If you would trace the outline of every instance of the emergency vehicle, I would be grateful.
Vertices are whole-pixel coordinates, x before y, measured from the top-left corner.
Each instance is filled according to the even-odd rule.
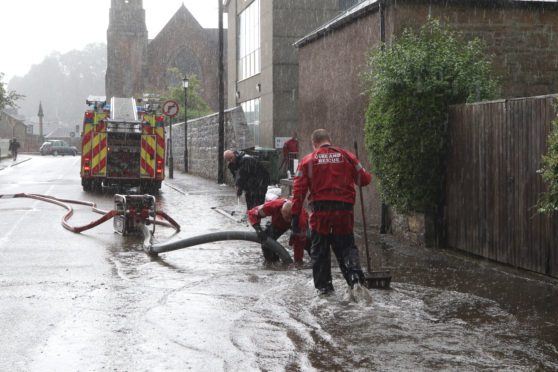
[[[141,99],[112,97],[110,105],[106,105],[106,97],[98,96],[90,96],[86,101],[88,108],[85,113],[82,131],[81,177],[83,189],[87,191],[101,191],[107,188],[116,188],[120,191],[138,187],[141,193],[155,194],[160,188],[165,176],[165,145],[164,116],[156,113],[160,105],[153,99]]]

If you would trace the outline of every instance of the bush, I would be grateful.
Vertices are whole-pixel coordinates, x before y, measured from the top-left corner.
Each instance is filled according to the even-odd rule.
[[[407,28],[384,49],[376,48],[369,53],[367,62],[368,70],[364,77],[368,86],[369,104],[365,129],[367,147],[380,192],[385,203],[392,206],[399,212],[425,212],[435,210],[441,196],[447,140],[446,135],[448,105],[496,98],[499,90],[499,84],[492,71],[493,67],[491,60],[483,51],[484,44],[479,38],[465,43],[459,33],[443,30],[438,20],[430,20],[415,33]]]
[[[558,119],[556,119],[552,122],[550,131],[547,138],[547,154],[542,156],[542,168],[538,171],[541,175],[546,185],[546,191],[542,193],[536,206],[538,213],[551,214],[558,210]]]

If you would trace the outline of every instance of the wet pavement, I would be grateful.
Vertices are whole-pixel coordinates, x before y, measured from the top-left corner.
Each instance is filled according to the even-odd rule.
[[[0,370],[21,371],[178,371],[190,370],[229,371],[471,371],[558,371],[558,282],[449,251],[432,250],[368,230],[374,268],[389,267],[393,271],[391,290],[371,290],[371,302],[364,296],[351,297],[337,267],[333,267],[335,292],[324,298],[314,292],[308,255],[303,266],[265,265],[258,244],[239,241],[215,242],[150,257],[141,250],[141,237],[123,237],[113,232],[110,222],[77,235],[64,230],[58,222],[66,212],[58,206],[25,199],[0,199],[0,227],[5,233],[0,240],[0,331],[4,341],[0,350]],[[242,213],[243,205],[238,205],[233,188],[174,170],[174,179],[164,181],[157,205],[183,227],[176,235],[172,229],[157,227],[155,237],[159,242],[226,230],[250,230],[249,226],[220,215],[212,207]],[[73,199],[94,200],[101,209],[112,209],[112,195],[83,193],[78,176],[79,158],[27,156],[28,160],[14,167],[3,167],[7,160],[0,161],[0,194],[35,192]],[[84,207],[77,207],[70,222],[77,225],[100,217]],[[357,242],[364,262],[362,231],[357,229]]]

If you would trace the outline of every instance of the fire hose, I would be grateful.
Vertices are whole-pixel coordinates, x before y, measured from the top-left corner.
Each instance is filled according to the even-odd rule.
[[[139,222],[140,227],[144,235],[144,241],[143,245],[144,249],[148,254],[156,256],[160,253],[164,253],[205,243],[228,240],[241,240],[261,243],[265,247],[278,255],[283,263],[293,263],[292,259],[290,255],[281,244],[270,238],[261,241],[255,232],[241,231],[224,231],[200,235],[180,240],[156,244],[152,244],[152,232],[147,227],[145,223]],[[95,203],[86,201],[62,199],[51,196],[37,194],[17,193],[19,194],[1,195],[0,193],[0,198],[29,198],[51,203],[57,205],[61,206],[68,211],[63,218],[62,223],[63,227],[70,231],[77,233],[90,229],[103,223],[120,214],[121,212],[117,210],[105,211],[98,208]],[[73,208],[68,204],[74,204],[90,206],[95,213],[103,214],[102,217],[88,224],[81,226],[72,226],[68,223],[68,219],[73,215]],[[160,221],[155,218],[148,221],[159,225],[175,228],[177,232],[180,231],[180,225],[165,213],[161,211],[155,211],[156,214],[167,221]]]
[[[97,226],[109,220],[118,214],[117,210],[105,211],[98,208],[94,202],[85,201],[62,199],[51,196],[37,194],[17,193],[19,194],[0,195],[0,198],[30,198],[58,205],[68,210],[62,221],[62,226],[68,230],[75,233],[79,233]],[[73,208],[67,203],[74,204],[91,206],[93,212],[103,214],[102,217],[85,225],[76,227],[72,226],[68,223],[68,219],[73,215]],[[175,228],[178,231],[180,231],[180,226],[164,212],[158,211],[156,213],[162,218],[164,218],[168,221],[160,221],[155,219],[153,222],[158,225]]]
[[[152,244],[144,242],[144,248],[146,252],[152,255],[168,252],[201,244],[218,241],[229,240],[239,240],[250,241],[263,244],[268,249],[277,254],[283,263],[293,263],[292,259],[290,255],[281,244],[270,238],[261,241],[255,232],[241,231],[221,231],[192,237],[180,240],[156,244]]]

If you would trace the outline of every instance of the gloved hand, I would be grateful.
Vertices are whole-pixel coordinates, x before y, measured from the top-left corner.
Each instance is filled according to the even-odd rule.
[[[300,233],[300,229],[299,225],[300,223],[299,219],[299,215],[292,214],[292,231],[296,234]]]
[[[253,225],[253,227],[255,230],[260,241],[264,241],[267,237],[267,234],[264,232],[259,223],[257,223]]]

